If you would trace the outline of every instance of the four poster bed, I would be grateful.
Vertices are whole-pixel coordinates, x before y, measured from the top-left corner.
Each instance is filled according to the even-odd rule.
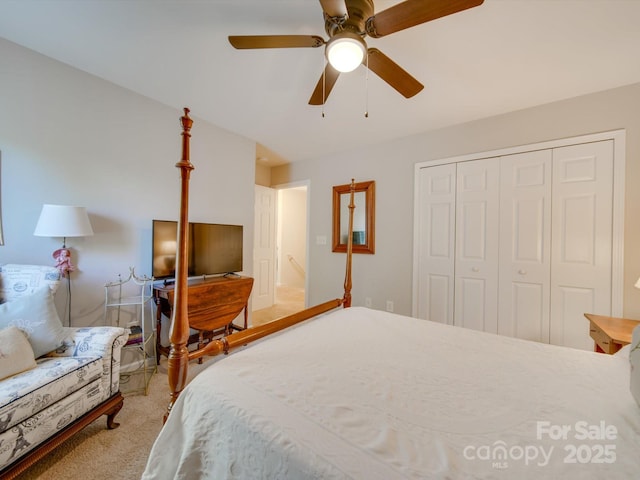
[[[505,478],[640,478],[640,409],[630,390],[629,350],[621,355],[606,355],[510,338],[358,307],[335,309],[350,306],[350,247],[348,253],[344,296],[282,320],[234,334],[206,346],[202,351],[186,352],[188,328],[187,310],[178,308],[179,291],[185,292],[185,232],[179,228],[178,278],[168,367],[171,401],[167,420],[151,451],[143,479],[284,479]],[[183,160],[177,165],[183,171],[180,224],[186,225],[187,183],[190,170],[188,142],[191,123],[185,108],[183,139]],[[223,353],[259,340],[213,363],[184,388],[188,361],[209,354]],[[640,330],[633,341],[640,341]]]

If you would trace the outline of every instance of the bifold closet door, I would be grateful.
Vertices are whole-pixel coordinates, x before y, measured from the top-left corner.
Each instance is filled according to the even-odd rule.
[[[502,157],[500,187],[501,218],[500,223],[499,317],[498,334],[548,343],[550,323],[551,216],[552,150],[541,150]]]
[[[422,168],[419,177],[417,252],[417,316],[422,318],[525,339],[589,350],[593,348],[584,312],[610,315],[612,310],[613,196],[614,140],[605,140]]]
[[[613,140],[601,141],[553,149],[553,177],[551,295],[551,324],[550,343],[585,349],[593,349],[593,342],[589,336],[588,325],[583,315],[586,311],[609,316],[611,309],[612,227],[613,210]]]
[[[419,182],[419,209],[418,232],[419,244],[418,248],[417,313],[418,318],[449,324],[453,324],[455,245],[456,164],[448,164],[420,169]]]
[[[457,163],[456,209],[456,232],[454,325],[488,332],[497,333],[498,303],[499,220],[499,188],[500,166],[499,158],[486,159]]]

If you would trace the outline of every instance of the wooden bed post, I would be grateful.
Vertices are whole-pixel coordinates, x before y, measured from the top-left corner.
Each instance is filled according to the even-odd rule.
[[[350,202],[348,206],[349,210],[348,239],[347,237],[347,250],[346,267],[344,287],[343,308],[347,308],[351,306],[352,296],[351,298],[352,280],[351,276],[352,268],[353,233],[353,220],[355,205],[354,201],[355,189],[355,180],[352,178],[350,189]]]
[[[188,213],[190,172],[195,168],[190,161],[190,155],[189,144],[191,135],[190,131],[193,121],[189,116],[189,109],[184,107],[184,116],[181,117],[182,130],[182,160],[175,165],[180,169],[181,177],[181,185],[180,208],[178,226],[175,289],[175,299],[171,321],[170,338],[171,344],[168,359],[168,379],[171,395],[164,422],[167,418],[175,402],[186,383],[189,362],[187,344],[189,332],[187,292],[188,294]]]
[[[351,293],[352,281],[351,276],[353,245],[353,215],[355,207],[354,199],[356,184],[352,178],[350,192],[349,221],[346,268],[343,297],[330,300],[260,326],[254,326],[218,339],[213,339],[202,347],[190,352],[187,347],[190,328],[188,314],[188,215],[190,173],[194,168],[190,161],[189,143],[191,135],[190,131],[193,121],[189,116],[189,109],[185,108],[181,118],[182,132],[182,160],[175,165],[181,171],[181,185],[180,208],[178,223],[175,290],[170,332],[170,347],[167,364],[170,393],[170,401],[163,420],[166,421],[178,397],[186,385],[189,361],[203,357],[229,353],[230,351],[309,319],[330,311],[341,306],[346,308],[351,306]],[[202,330],[208,330],[204,324]]]

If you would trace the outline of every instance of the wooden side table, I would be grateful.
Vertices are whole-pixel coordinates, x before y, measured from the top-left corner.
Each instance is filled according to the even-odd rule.
[[[203,347],[205,342],[222,335],[227,335],[234,330],[242,330],[247,328],[247,305],[254,281],[252,277],[238,276],[220,276],[203,279],[193,279],[188,282],[188,307],[189,327],[199,332],[189,337],[188,344],[198,343],[199,349]],[[160,355],[169,356],[169,347],[161,345],[161,335],[162,313],[171,319],[174,300],[175,283],[167,285],[156,285],[153,290],[157,305],[156,318],[156,347],[157,363],[160,364]],[[232,322],[244,309],[244,327],[236,326]],[[201,357],[198,363],[202,363]]]
[[[594,351],[609,354],[614,354],[627,344],[631,343],[633,329],[640,324],[640,321],[585,313],[584,315],[590,322],[590,335],[594,341]]]

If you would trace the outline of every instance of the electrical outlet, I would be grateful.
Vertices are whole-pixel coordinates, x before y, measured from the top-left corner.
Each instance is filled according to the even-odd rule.
[[[370,297],[366,297],[365,300],[365,307],[372,307],[372,299]]]
[[[394,310],[394,302],[390,300],[387,300],[386,303],[386,311],[391,312],[395,311]]]
[[[319,245],[326,245],[327,243],[327,237],[323,235],[318,235],[316,238],[316,244]]]

